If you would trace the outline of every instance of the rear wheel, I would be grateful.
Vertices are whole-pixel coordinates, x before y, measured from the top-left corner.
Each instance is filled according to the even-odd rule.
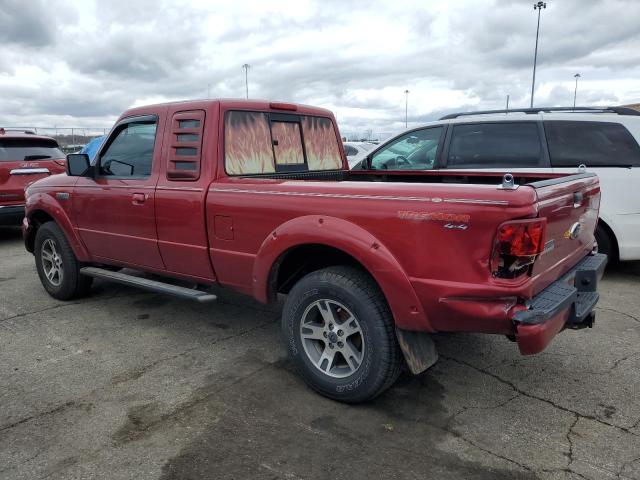
[[[60,300],[67,300],[86,295],[89,291],[92,283],[92,277],[80,275],[79,271],[80,265],[73,252],[63,232],[58,225],[53,222],[47,222],[38,228],[36,235],[34,252],[37,271],[43,286],[51,296]]]
[[[608,255],[608,261],[611,265],[617,261],[614,243],[608,232],[599,224],[596,229],[595,234],[595,238],[598,245],[598,252]]]
[[[354,268],[341,266],[328,268],[308,274],[293,287],[285,303],[282,320],[283,334],[290,357],[299,373],[308,385],[323,395],[336,400],[352,403],[368,400],[378,395],[392,384],[400,373],[402,363],[394,332],[394,324],[390,311],[378,286],[366,273]]]

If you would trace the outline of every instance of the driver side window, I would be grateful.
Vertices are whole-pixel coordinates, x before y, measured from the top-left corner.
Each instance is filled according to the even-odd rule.
[[[156,130],[156,120],[145,120],[145,121],[127,123],[116,135],[100,157],[99,175],[110,177],[129,177],[144,178],[150,176],[151,171]]]
[[[374,154],[371,160],[371,168],[378,170],[430,170],[434,168],[439,143],[444,129],[440,126],[410,132],[398,138],[394,141]]]

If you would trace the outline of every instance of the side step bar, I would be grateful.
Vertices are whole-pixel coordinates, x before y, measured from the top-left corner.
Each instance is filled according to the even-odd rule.
[[[80,269],[80,273],[84,275],[102,279],[155,292],[172,295],[178,297],[197,301],[202,303],[215,301],[217,299],[216,295],[167,283],[108,270],[95,267],[84,267]]]

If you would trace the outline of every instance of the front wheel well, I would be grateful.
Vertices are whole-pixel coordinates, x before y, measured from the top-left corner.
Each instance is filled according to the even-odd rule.
[[[287,294],[296,282],[309,273],[328,267],[340,265],[348,265],[356,268],[371,276],[365,267],[359,261],[349,254],[339,249],[321,244],[306,244],[293,247],[281,254],[272,267],[269,279],[269,297],[274,300],[278,293]]]
[[[56,221],[49,214],[41,210],[37,210],[29,216],[29,223],[30,227],[28,231],[27,236],[25,240],[25,246],[29,252],[33,253],[35,245],[35,237],[39,227],[45,223],[52,221]]]

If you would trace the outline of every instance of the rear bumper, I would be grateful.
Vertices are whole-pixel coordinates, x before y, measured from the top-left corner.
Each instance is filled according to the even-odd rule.
[[[0,225],[20,225],[25,214],[25,205],[1,206],[0,204]]]
[[[582,259],[577,265],[555,282],[550,285],[520,308],[516,307],[512,311],[511,318],[516,326],[516,339],[521,353],[526,355],[538,353],[544,349],[558,332],[565,328],[576,328],[592,327],[595,315],[593,310],[599,298],[597,287],[598,281],[602,278],[607,262],[607,256],[603,254],[591,254]]]

